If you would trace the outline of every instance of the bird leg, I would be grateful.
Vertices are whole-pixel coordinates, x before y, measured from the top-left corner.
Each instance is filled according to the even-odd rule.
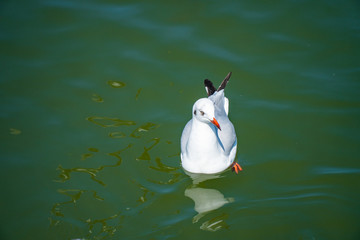
[[[232,171],[233,171],[237,172],[235,173],[238,174],[238,172],[243,170],[241,166],[236,162],[234,162],[232,166]]]

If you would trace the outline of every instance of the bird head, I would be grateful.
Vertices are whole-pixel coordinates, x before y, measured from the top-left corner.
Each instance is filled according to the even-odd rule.
[[[220,126],[218,122],[215,117],[215,110],[214,103],[210,100],[207,98],[202,98],[198,100],[197,100],[193,106],[193,118],[195,118],[199,121],[209,124],[210,123],[217,127],[220,131],[221,130]]]

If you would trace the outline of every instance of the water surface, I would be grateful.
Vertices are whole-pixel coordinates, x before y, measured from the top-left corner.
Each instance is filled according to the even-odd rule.
[[[1,239],[285,239],[358,239],[360,235],[360,161],[360,94],[360,4],[356,1],[339,2],[331,1],[281,1],[276,3],[225,1],[174,2],[158,1],[150,3],[137,1],[37,1],[6,1],[0,4],[0,33],[1,153]],[[234,72],[225,93],[230,100],[230,116],[238,135],[238,160],[245,170],[237,175],[230,171],[210,176],[189,176],[181,169],[179,156],[181,131],[191,116],[191,108],[196,99],[206,96],[202,82],[206,77],[219,84],[230,70]]]

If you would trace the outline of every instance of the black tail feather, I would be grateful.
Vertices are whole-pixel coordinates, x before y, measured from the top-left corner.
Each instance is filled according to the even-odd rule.
[[[207,79],[205,79],[204,82],[205,87],[207,91],[208,96],[211,96],[216,90],[216,89],[211,81]]]
[[[222,82],[218,89],[216,90],[219,91],[223,89],[225,89],[226,86],[231,76],[232,72],[229,72],[225,78]]]

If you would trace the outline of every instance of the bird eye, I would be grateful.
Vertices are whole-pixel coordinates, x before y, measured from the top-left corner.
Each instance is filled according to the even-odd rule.
[[[194,110],[194,115],[196,115],[196,110]]]
[[[204,112],[200,110],[201,115],[204,116]]]

